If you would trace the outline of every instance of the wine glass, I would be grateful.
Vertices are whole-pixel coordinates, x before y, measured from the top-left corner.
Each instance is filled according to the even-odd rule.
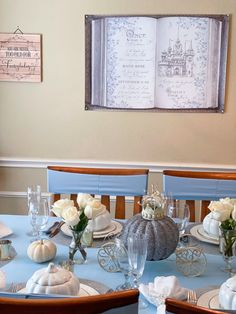
[[[143,273],[147,256],[147,250],[148,242],[147,237],[143,234],[137,234],[131,233],[128,238],[128,256],[129,264],[131,269],[131,273],[133,277],[133,283],[134,283],[133,287],[138,289],[139,287],[139,280],[141,277]],[[143,300],[139,299],[139,308],[142,309],[148,307],[148,303]]]
[[[32,230],[28,231],[27,234],[27,235],[35,237],[36,235],[36,231],[34,225],[34,209],[35,211],[37,207],[37,203],[40,201],[41,197],[41,189],[40,185],[32,185],[34,186],[29,186],[27,189],[27,199],[28,215],[32,226]]]
[[[125,279],[125,282],[117,287],[116,289],[117,291],[122,290],[130,289],[132,287],[130,281],[130,269],[128,255],[127,249],[125,248],[124,244],[121,239],[116,238],[115,241],[114,252],[114,256],[118,266],[121,271],[124,275]]]
[[[46,199],[40,199],[40,201],[38,202],[34,202],[33,204],[34,208],[35,209],[31,210],[31,223],[33,227],[33,228],[36,232],[36,240],[41,239],[41,234],[43,230],[46,226],[49,218],[49,207],[48,203]]]
[[[180,236],[184,234],[190,218],[190,212],[188,204],[181,202],[178,200],[174,203],[172,203],[168,205],[167,210],[167,216],[171,217],[177,225],[177,226],[179,230],[179,234]]]

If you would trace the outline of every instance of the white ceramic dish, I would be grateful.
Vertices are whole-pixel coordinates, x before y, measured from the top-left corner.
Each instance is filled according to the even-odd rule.
[[[5,223],[0,222],[0,238],[1,238],[11,235],[13,232],[9,227],[4,224]]]
[[[99,295],[99,292],[93,288],[85,284],[80,283],[80,290],[78,296],[84,296]],[[19,289],[18,293],[26,293],[26,288],[24,288],[20,290]]]
[[[219,245],[219,239],[212,237],[205,232],[203,228],[202,224],[194,226],[190,229],[190,234],[191,234],[197,238],[199,240],[203,242],[209,243],[217,245]]]
[[[200,296],[197,302],[197,305],[200,306],[207,307],[211,309],[218,309],[220,308],[219,303],[219,299],[218,297],[219,293],[219,289],[213,289],[215,290],[211,290],[205,293]]]
[[[122,227],[123,229],[122,224],[116,221],[112,221],[110,225],[106,228],[102,230],[95,232],[94,231],[93,238],[96,239],[103,238],[107,236],[107,235],[111,233],[111,234],[115,235],[122,231]],[[61,228],[61,231],[66,235],[70,237],[72,236],[72,234],[70,230],[66,224],[63,224]]]

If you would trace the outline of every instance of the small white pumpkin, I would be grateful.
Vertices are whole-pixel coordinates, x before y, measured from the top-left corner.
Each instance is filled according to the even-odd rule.
[[[78,295],[80,287],[80,283],[78,278],[74,274],[67,270],[56,266],[52,263],[49,263],[48,267],[37,270],[27,282],[26,285],[26,293],[52,294],[69,295],[74,295],[72,296]]]
[[[213,218],[213,214],[212,212],[205,216],[205,217],[203,221],[203,228],[205,232],[212,236],[216,238],[219,238],[219,227],[221,223],[220,221]]]
[[[27,253],[30,259],[37,263],[41,263],[52,260],[55,256],[57,251],[56,245],[51,241],[46,239],[42,239],[33,242],[30,244],[27,250]]]
[[[228,280],[221,285],[219,293],[219,303],[221,308],[223,309],[232,310],[236,310],[236,276],[234,276],[228,279]]]

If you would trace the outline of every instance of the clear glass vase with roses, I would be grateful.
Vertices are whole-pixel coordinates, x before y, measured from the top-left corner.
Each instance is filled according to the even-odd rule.
[[[62,199],[57,201],[53,204],[52,209],[53,213],[64,221],[70,230],[72,235],[72,240],[69,246],[69,261],[68,259],[69,264],[80,264],[86,262],[87,258],[87,254],[82,240],[85,231],[88,226],[89,222],[92,221],[93,214],[92,211],[85,209],[88,201],[92,199],[92,196],[88,194],[79,194],[77,200],[79,208],[76,207],[73,200],[66,199]],[[76,252],[80,252],[80,256],[76,257]]]
[[[226,264],[224,269],[222,270],[232,273],[236,273],[236,222],[232,217],[222,222],[220,226],[221,242],[221,248],[224,260]]]
[[[222,252],[223,258],[225,262],[225,266],[222,270],[232,273],[236,271],[236,212],[236,199],[231,198],[227,197],[228,198],[223,198],[218,201],[212,201],[209,206],[212,216],[215,220],[219,221],[219,229],[220,251]]]

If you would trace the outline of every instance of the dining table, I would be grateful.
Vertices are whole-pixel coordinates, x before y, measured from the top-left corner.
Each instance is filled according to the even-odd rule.
[[[214,288],[219,288],[221,284],[229,278],[229,273],[223,271],[224,263],[222,256],[219,252],[219,248],[217,245],[198,242],[203,249],[207,262],[206,269],[202,275],[194,277],[185,276],[177,270],[175,252],[166,259],[157,261],[146,261],[144,271],[140,281],[145,284],[153,282],[155,277],[160,276],[177,276],[181,286],[190,289],[196,290],[199,295]],[[14,257],[8,261],[0,261],[0,266],[6,277],[6,286],[8,287],[13,283],[26,283],[36,270],[47,266],[48,262],[39,264],[32,261],[27,254],[27,249],[31,242],[31,237],[27,234],[31,227],[28,216],[26,215],[0,215],[0,221],[12,230],[13,233],[4,238],[12,240],[12,245],[16,253]],[[107,288],[107,290],[111,289],[115,290],[118,285],[124,283],[124,275],[120,272],[108,272],[101,267],[98,262],[98,253],[102,241],[98,242],[94,241],[93,247],[86,248],[87,254],[87,261],[83,264],[74,266],[74,274],[82,281],[84,280]],[[51,239],[56,244],[57,248],[56,256],[52,262],[58,264],[67,259],[69,250],[68,244],[71,239],[60,231],[56,236]],[[140,310],[140,313],[147,313],[151,314],[157,312],[156,306],[150,303],[147,308]],[[60,219],[56,217],[49,217],[48,227]],[[42,237],[47,238],[46,233]]]

